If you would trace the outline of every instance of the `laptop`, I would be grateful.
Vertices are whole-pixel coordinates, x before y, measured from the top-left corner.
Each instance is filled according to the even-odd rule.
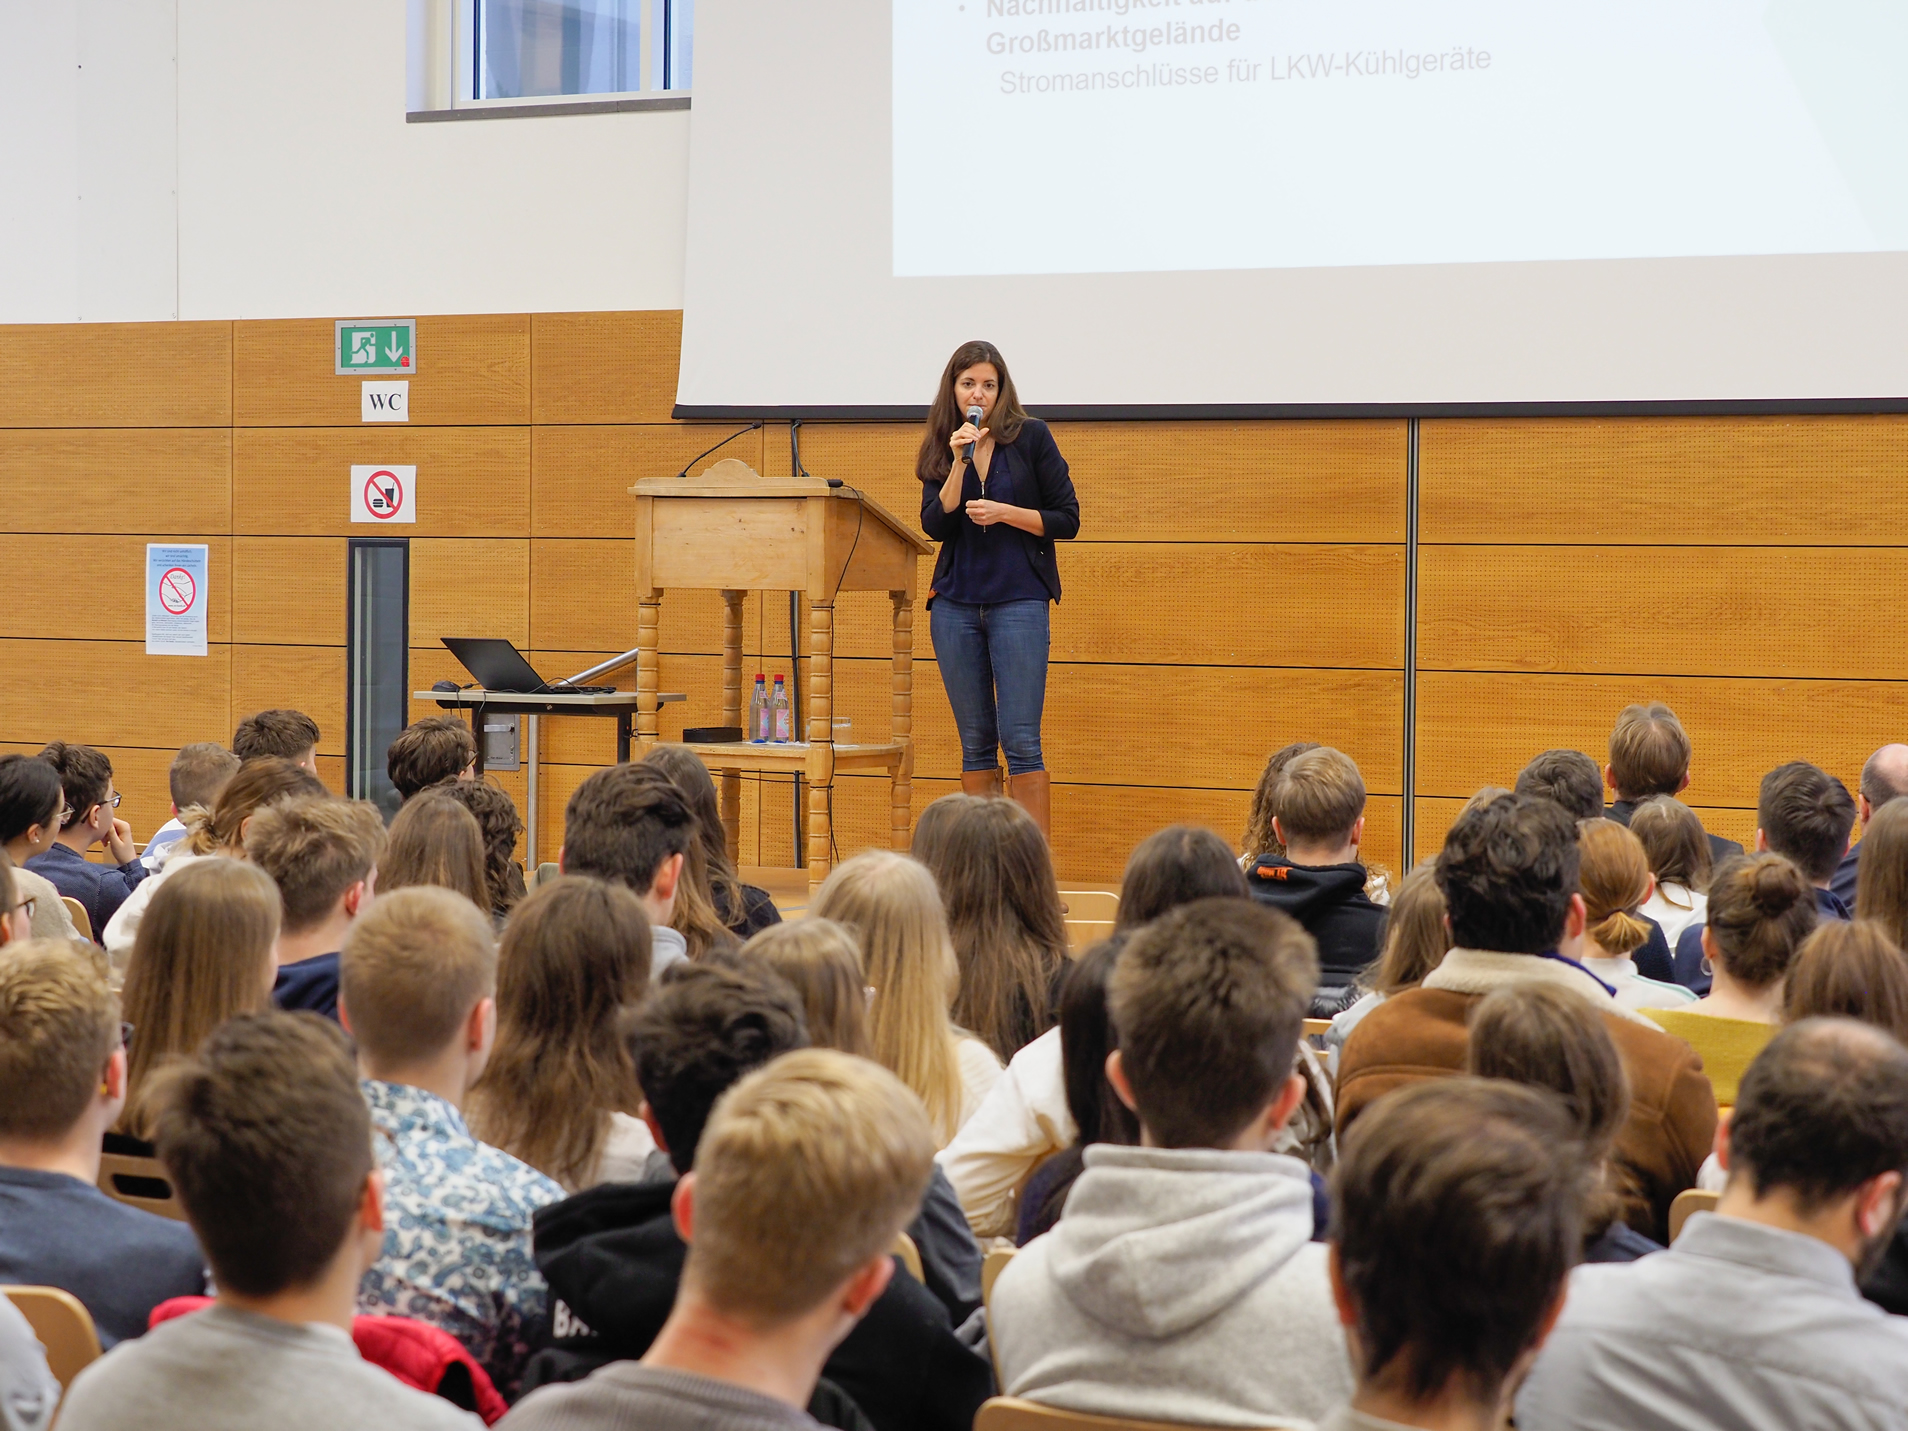
[[[502,694],[598,694],[614,691],[612,686],[573,686],[563,683],[553,686],[543,680],[526,659],[508,640],[493,638],[440,638],[443,644],[485,690]]]

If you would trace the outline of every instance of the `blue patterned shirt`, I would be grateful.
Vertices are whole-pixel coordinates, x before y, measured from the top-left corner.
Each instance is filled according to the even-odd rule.
[[[558,1184],[521,1161],[474,1138],[457,1109],[438,1096],[415,1087],[364,1078],[362,1085],[377,1134],[377,1158],[385,1177],[385,1237],[379,1261],[363,1276],[358,1299],[359,1312],[403,1314],[443,1329],[461,1342],[507,1397],[515,1396],[534,1336],[547,1312],[548,1289],[532,1258],[532,1214],[566,1195]]]

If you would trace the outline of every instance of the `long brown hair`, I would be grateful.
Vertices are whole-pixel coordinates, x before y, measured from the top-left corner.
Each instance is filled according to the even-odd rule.
[[[1826,920],[1803,942],[1785,984],[1783,1017],[1786,1024],[1812,1017],[1851,1017],[1880,1027],[1900,1041],[1908,1042],[1908,959],[1881,923],[1859,918],[1853,921]]]
[[[187,830],[187,851],[198,856],[226,852],[237,858],[244,858],[242,839],[245,821],[263,807],[288,797],[297,798],[329,795],[329,791],[311,772],[281,756],[260,756],[245,762],[221,791],[211,809],[195,805],[180,813]]]
[[[1642,844],[1626,827],[1605,817],[1579,821],[1580,889],[1586,905],[1586,935],[1607,956],[1623,958],[1644,945],[1650,937],[1650,925],[1637,912],[1649,889],[1651,870]]]
[[[1855,915],[1862,919],[1874,919],[1881,923],[1900,947],[1908,948],[1908,902],[1908,799],[1895,799],[1875,811],[1861,838]]]
[[[702,855],[703,884],[712,910],[720,920],[726,911],[727,927],[734,930],[743,924],[746,914],[742,885],[728,854],[715,784],[706,765],[692,752],[680,746],[658,743],[642,759],[659,769],[682,796],[697,820],[697,839]],[[685,860],[686,869],[693,861],[693,857]]]
[[[966,420],[955,393],[956,379],[968,369],[982,363],[993,365],[999,377],[999,389],[987,425],[996,443],[1013,444],[1028,416],[1021,406],[1012,378],[998,349],[990,342],[975,339],[958,347],[949,360],[930,408],[917,460],[917,475],[922,481],[945,482],[952,468],[951,436]]]
[[[1675,883],[1695,893],[1707,893],[1714,863],[1706,832],[1695,812],[1672,796],[1654,796],[1637,803],[1629,827],[1642,846],[1660,888],[1665,883]]]
[[[1388,996],[1415,987],[1439,965],[1453,943],[1445,918],[1447,904],[1435,878],[1437,857],[1427,856],[1403,878],[1386,913],[1383,952],[1358,983],[1369,991]]]
[[[502,937],[497,970],[497,1032],[493,1053],[469,1100],[470,1123],[479,1137],[546,1173],[573,1191],[587,1185],[600,1160],[612,1112],[637,1113],[642,1099],[634,1066],[617,1026],[623,1011],[640,1003],[648,988],[652,936],[639,899],[624,886],[572,874],[539,886],[516,907]]]
[[[378,864],[377,888],[381,894],[412,886],[439,886],[462,894],[487,913],[492,909],[485,867],[485,844],[482,830],[474,815],[460,802],[431,790],[415,795],[402,806],[392,822],[387,845]]]
[[[208,1035],[233,1015],[268,1008],[275,966],[273,947],[280,931],[281,907],[277,886],[262,869],[233,858],[204,858],[181,866],[158,885],[137,929],[122,997],[126,1020],[135,1026],[128,1052],[128,1097],[118,1127],[135,1137],[150,1138],[153,1112],[150,1102],[151,1077],[167,1058],[193,1055]]]
[[[515,862],[517,838],[526,828],[509,793],[481,779],[454,781],[439,787],[436,792],[466,807],[477,820],[483,836],[485,876],[492,913],[505,914],[526,896],[526,887],[522,871]]]
[[[1065,918],[1047,841],[1025,809],[1012,800],[951,794],[929,803],[917,823],[911,853],[933,872],[942,897],[960,971],[960,987],[952,1011],[956,1023],[974,1032],[1004,1061],[1054,1024],[1054,983],[1068,956]]]
[[[1221,836],[1211,830],[1196,826],[1174,825],[1155,832],[1135,846],[1125,866],[1114,931],[1130,931],[1183,904],[1206,898],[1225,897],[1250,898],[1247,879]]]
[[[1242,836],[1240,854],[1253,859],[1284,856],[1285,848],[1273,828],[1272,821],[1277,812],[1273,798],[1280,778],[1287,765],[1299,755],[1321,748],[1319,742],[1295,741],[1276,751],[1267,759],[1252,798],[1246,830]]]
[[[738,964],[761,964],[789,983],[803,1001],[810,1044],[864,1057],[868,1056],[867,999],[860,952],[853,930],[832,920],[812,916],[805,919],[773,925],[749,939],[731,959]]]

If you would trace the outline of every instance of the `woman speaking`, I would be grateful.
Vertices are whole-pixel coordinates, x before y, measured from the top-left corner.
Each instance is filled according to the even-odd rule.
[[[929,595],[931,640],[962,743],[962,790],[977,795],[999,794],[997,749],[1007,756],[1008,790],[1050,837],[1050,779],[1042,757],[1041,734],[1049,645],[1049,603],[1060,600],[1061,585],[1052,543],[1077,536],[1078,504],[1069,472],[1046,424],[1023,411],[1004,361],[993,344],[976,340],[957,348],[947,365],[928,416],[916,470],[923,483],[922,528],[941,545]]]

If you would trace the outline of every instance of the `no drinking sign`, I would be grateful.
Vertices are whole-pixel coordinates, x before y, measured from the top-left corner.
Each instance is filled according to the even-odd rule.
[[[350,482],[351,498],[351,522],[356,523],[389,524],[416,522],[416,465],[352,465]]]

